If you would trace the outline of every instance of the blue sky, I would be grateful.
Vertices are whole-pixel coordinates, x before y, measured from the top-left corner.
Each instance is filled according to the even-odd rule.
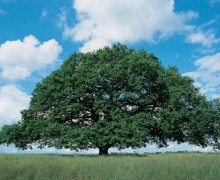
[[[18,122],[20,118],[20,110],[28,107],[32,91],[37,83],[52,71],[60,66],[61,63],[72,53],[76,51],[86,52],[96,50],[105,46],[110,46],[114,43],[120,42],[126,44],[130,47],[137,49],[143,48],[149,52],[153,52],[161,61],[164,66],[177,66],[182,74],[190,76],[195,79],[195,85],[201,88],[201,93],[206,95],[209,99],[220,97],[220,0],[175,0],[90,0],[34,0],[30,1],[24,0],[0,0],[0,127],[5,124],[10,124]],[[11,151],[2,146],[0,152]]]

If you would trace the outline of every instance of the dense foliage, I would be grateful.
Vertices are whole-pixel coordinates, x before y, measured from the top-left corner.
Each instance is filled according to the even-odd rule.
[[[178,71],[175,67],[164,68],[158,59],[153,54],[149,54],[143,50],[137,51],[130,49],[123,45],[117,44],[111,48],[107,47],[91,53],[74,53],[66,60],[60,68],[44,79],[42,83],[38,83],[33,93],[29,108],[22,112],[22,120],[17,124],[9,126],[4,126],[0,135],[1,144],[5,143],[8,144],[15,143],[16,147],[24,149],[30,147],[30,144],[35,143],[41,148],[46,145],[51,147],[76,149],[99,148],[100,154],[107,154],[110,147],[126,148],[127,147],[142,147],[150,143],[156,144],[160,147],[166,147],[168,141],[187,142],[198,145],[205,146],[218,140],[219,109],[213,108],[215,106],[207,101],[205,97],[200,94],[199,89],[193,85],[193,80],[188,77],[180,75]]]

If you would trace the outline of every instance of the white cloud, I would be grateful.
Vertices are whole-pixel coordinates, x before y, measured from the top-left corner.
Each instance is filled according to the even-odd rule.
[[[217,53],[213,55],[209,55],[197,60],[196,59],[195,65],[199,67],[199,70],[205,70],[211,72],[215,72],[219,71],[220,73],[220,53]]]
[[[205,32],[204,32],[200,30],[201,31],[195,32],[193,32],[187,37],[187,41],[190,43],[199,44],[203,45],[205,47],[210,48],[215,44],[220,42],[220,39],[218,38],[216,38],[215,32],[211,31],[213,30],[209,30]]]
[[[201,92],[207,95],[211,98],[214,98],[219,96],[220,94],[220,53],[215,53],[217,54],[209,55],[208,55],[202,58],[196,60],[194,64],[195,64],[197,68],[196,71],[192,72],[189,72],[185,74],[195,79],[197,85],[201,88]]]
[[[218,21],[216,19],[212,19],[200,26],[200,28],[203,28],[214,24],[218,24]]]
[[[211,98],[215,99],[220,98],[220,94],[212,94]]]
[[[212,6],[213,5],[216,3],[220,2],[220,0],[209,0],[209,2]]]
[[[197,151],[205,153],[211,152],[215,152],[216,151],[212,148],[214,147],[209,146],[204,148],[197,146],[191,146],[191,148],[187,151]],[[218,150],[217,152],[219,152]]]
[[[6,80],[18,80],[25,79],[29,76],[30,76],[32,72],[45,69],[47,66],[53,64],[59,57],[62,51],[62,47],[60,46],[56,40],[52,39],[48,41],[42,43],[36,38],[32,35],[31,35],[24,37],[23,41],[19,40],[11,41],[7,41],[4,43],[0,45],[0,63],[1,77]]]
[[[211,54],[215,52],[216,50],[216,46],[213,46],[220,43],[220,38],[217,37],[217,29],[212,27],[214,23],[215,24],[219,22],[215,19],[212,19],[207,22],[199,26],[195,26],[193,25],[189,26],[189,27],[186,32],[186,42],[193,44],[196,44],[201,46],[195,50],[201,54]]]
[[[45,9],[44,9],[41,14],[42,19],[43,18],[48,16],[48,11]]]
[[[0,6],[0,14],[5,14],[6,13]]]
[[[30,100],[30,96],[14,85],[6,85],[1,87],[0,88],[0,127],[5,124],[12,124],[18,122],[21,118],[20,110],[27,108]]]
[[[156,41],[167,37],[176,32],[185,31],[188,27],[187,22],[193,18],[199,16],[193,12],[178,12],[174,11],[174,0],[135,0],[137,1],[129,0],[92,0],[73,0],[73,6],[77,14],[78,20],[77,24],[73,27],[68,26],[66,22],[67,15],[63,12],[60,17],[61,23],[64,30],[63,37],[70,38],[74,41],[84,42],[84,46],[79,50],[84,51],[93,51],[106,45],[110,45],[115,42],[134,43],[142,40],[148,42],[156,42]]]

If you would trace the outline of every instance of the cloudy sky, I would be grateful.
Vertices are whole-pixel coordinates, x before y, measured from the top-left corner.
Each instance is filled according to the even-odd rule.
[[[195,79],[195,83],[209,99],[220,97],[220,0],[134,0],[34,0],[30,1],[24,0],[0,0],[0,127],[5,124],[10,124],[18,122],[20,118],[20,110],[28,107],[31,94],[37,82],[39,82],[52,71],[59,67],[60,65],[71,53],[80,51],[83,52],[93,51],[99,48],[119,42],[127,44],[130,47],[137,49],[143,48],[149,52],[153,52],[161,61],[164,66],[177,66],[182,74],[191,76]],[[2,146],[0,152],[5,152],[10,150]]]

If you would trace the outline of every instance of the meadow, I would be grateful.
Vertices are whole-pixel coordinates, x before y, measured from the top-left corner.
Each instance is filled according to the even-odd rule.
[[[102,156],[104,157],[96,156],[77,156],[45,155],[12,155],[0,154],[0,180],[51,180],[49,179],[57,180],[216,180],[220,179],[220,154],[190,153],[165,153],[163,154],[148,154],[141,156],[118,155]]]

